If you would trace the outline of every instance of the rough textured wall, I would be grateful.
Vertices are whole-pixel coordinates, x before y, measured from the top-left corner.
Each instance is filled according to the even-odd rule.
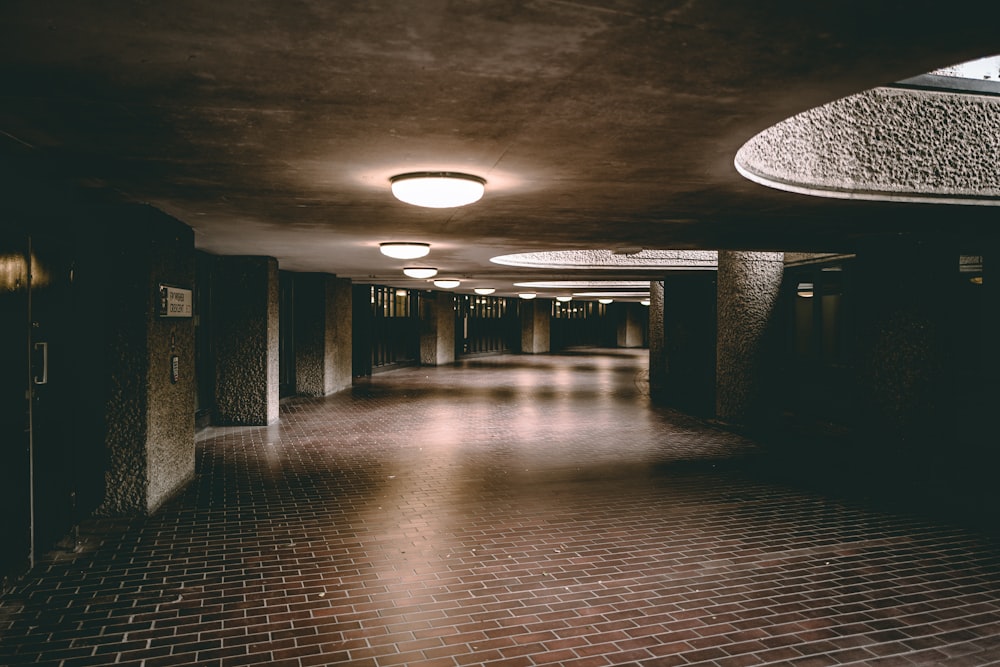
[[[112,225],[108,237],[108,262],[116,267],[111,283],[107,287],[107,312],[109,336],[107,342],[108,399],[106,413],[107,466],[105,476],[105,498],[98,512],[114,515],[133,515],[145,512],[147,505],[147,465],[149,356],[148,348],[149,308],[151,290],[148,241],[139,226]]]
[[[454,298],[451,294],[440,292],[434,292],[421,299],[421,335],[420,342],[421,364],[432,366],[451,364],[455,361],[455,327]]]
[[[216,346],[216,400],[217,420],[220,425],[265,425],[277,421],[279,401],[278,358],[278,267],[275,258],[251,256],[224,256],[217,259],[214,331]]]
[[[649,374],[650,390],[653,395],[659,394],[665,386],[668,368],[668,360],[666,354],[664,322],[664,281],[650,281],[649,333]]]
[[[195,474],[194,414],[195,406],[195,353],[193,318],[160,318],[156,313],[159,287],[160,283],[193,290],[195,277],[195,258],[193,230],[172,220],[170,224],[159,225],[152,241],[151,274],[151,289],[147,291],[147,299],[151,300],[148,312],[154,313],[148,322],[149,401],[148,406],[148,492],[145,509],[151,513],[183,487]],[[171,358],[175,354],[178,358],[178,380],[173,382],[171,376]]]
[[[521,302],[521,352],[528,354],[540,354],[549,352],[551,348],[550,334],[551,320],[551,299],[536,299],[534,300]]]
[[[192,319],[159,319],[157,312],[159,283],[193,289],[194,271],[193,233],[186,226],[151,209],[137,208],[124,211],[125,221],[109,226],[109,260],[115,267],[112,284],[107,288],[109,335],[108,346],[107,460],[105,497],[101,513],[131,515],[153,512],[163,501],[179,490],[194,475],[194,332]],[[181,374],[176,385],[170,379],[170,356],[179,356]]]
[[[1000,198],[1000,172],[997,168],[997,157],[1000,153],[1000,97],[889,88],[876,88],[806,111],[777,124],[751,139],[737,154],[736,163],[750,178],[778,188],[800,188],[819,195],[845,196],[849,193],[864,194],[879,198],[941,198],[974,201]]]
[[[744,423],[762,418],[762,401],[770,391],[768,373],[773,373],[772,362],[768,357],[767,335],[780,289],[783,272],[783,253],[762,253],[723,251],[719,253],[717,316],[716,414],[719,418],[736,423]]]

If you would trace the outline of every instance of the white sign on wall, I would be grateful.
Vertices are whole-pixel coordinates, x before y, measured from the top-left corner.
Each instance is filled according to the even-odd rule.
[[[160,301],[159,316],[168,318],[173,317],[192,317],[193,313],[193,295],[192,290],[173,287],[160,284]]]

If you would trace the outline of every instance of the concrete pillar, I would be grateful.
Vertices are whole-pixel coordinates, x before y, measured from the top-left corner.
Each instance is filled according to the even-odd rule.
[[[109,393],[106,416],[107,465],[104,501],[99,511],[106,514],[127,515],[152,513],[194,477],[195,468],[194,423],[195,386],[193,317],[162,317],[159,306],[161,284],[193,291],[195,274],[195,255],[192,229],[150,208],[127,209],[123,220],[110,226],[108,257],[109,281],[104,297],[107,301],[107,366]],[[172,372],[176,362],[177,375]]]
[[[552,301],[548,299],[537,299],[531,300],[522,300],[520,304],[521,311],[521,352],[527,354],[541,354],[550,352],[551,307]]]
[[[777,371],[770,333],[773,326],[772,315],[779,295],[783,273],[783,253],[720,251],[717,276],[716,415],[721,419],[738,424],[748,424],[770,419]]]
[[[943,238],[925,241],[903,238],[868,241],[857,253],[854,274],[857,388],[856,394],[859,431],[887,455],[901,454],[904,462],[921,458],[921,450],[953,432],[955,424],[955,407],[952,401],[956,381],[953,331],[955,292],[958,279],[958,252]]]
[[[350,280],[323,273],[296,273],[295,278],[295,316],[294,337],[296,393],[312,396],[325,396],[352,385],[352,290]]]
[[[216,358],[216,399],[217,423],[221,425],[265,425],[276,422],[279,417],[278,267],[275,258],[259,256],[223,256],[218,258],[216,270],[214,327]]]
[[[638,310],[646,308],[638,303],[620,303],[620,309],[617,332],[617,346],[623,348],[633,348],[642,347],[644,342],[645,314]]]
[[[420,345],[420,361],[422,365],[437,366],[452,364],[455,360],[455,302],[453,294],[442,292],[433,292],[420,295],[420,324],[421,328]]]
[[[668,360],[666,354],[666,345],[664,325],[664,281],[651,281],[650,286],[649,326],[649,374],[650,392],[653,397],[659,396],[663,391],[666,385],[668,370]]]

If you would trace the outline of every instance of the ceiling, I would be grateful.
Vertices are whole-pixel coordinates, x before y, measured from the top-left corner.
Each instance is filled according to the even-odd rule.
[[[795,113],[875,86],[999,51],[1000,3],[761,0],[496,0],[232,1],[5,0],[0,25],[0,157],[15,162],[27,154],[63,178],[151,204],[194,228],[198,247],[212,253],[274,255],[284,270],[329,272],[363,282],[416,287],[399,272],[408,262],[381,257],[378,242],[412,240],[433,245],[425,264],[465,280],[463,288],[490,285],[510,294],[512,281],[597,275],[601,272],[509,267],[488,262],[495,255],[548,250],[609,249],[745,249],[850,252],[866,234],[957,233],[972,243],[995,222],[996,208],[823,199],[773,190],[743,179],[732,165],[737,150],[755,134]],[[487,193],[480,202],[456,209],[422,209],[398,202],[390,195],[389,176],[426,169],[467,172],[487,179]]]

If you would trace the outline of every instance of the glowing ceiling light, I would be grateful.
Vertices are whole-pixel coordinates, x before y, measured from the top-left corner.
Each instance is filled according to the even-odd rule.
[[[641,305],[646,306],[650,306],[651,301],[649,300],[651,299],[642,299],[640,302]]]
[[[489,295],[495,293],[495,288],[474,288],[474,292],[479,295]]]
[[[426,267],[405,267],[403,272],[406,276],[417,279],[426,279],[434,277],[438,271],[436,268]]]
[[[457,287],[461,284],[460,280],[454,279],[442,279],[438,280],[435,280],[433,284],[440,288],[447,289],[451,289]]]
[[[536,298],[538,294],[534,293],[520,293],[518,296],[522,299],[527,300],[531,300]]]
[[[424,243],[400,242],[386,242],[380,244],[380,251],[387,256],[398,259],[415,259],[426,256],[429,252],[430,248],[430,244]]]
[[[558,296],[557,295],[556,300],[560,302],[568,302],[572,300],[572,296]]]
[[[613,303],[614,299],[608,298],[602,298],[598,299],[599,303],[607,305],[608,304]]]
[[[450,172],[415,172],[390,177],[392,191],[395,197],[403,202],[422,207],[437,208],[447,208],[467,205],[479,200],[484,194],[486,180],[473,175]]]

